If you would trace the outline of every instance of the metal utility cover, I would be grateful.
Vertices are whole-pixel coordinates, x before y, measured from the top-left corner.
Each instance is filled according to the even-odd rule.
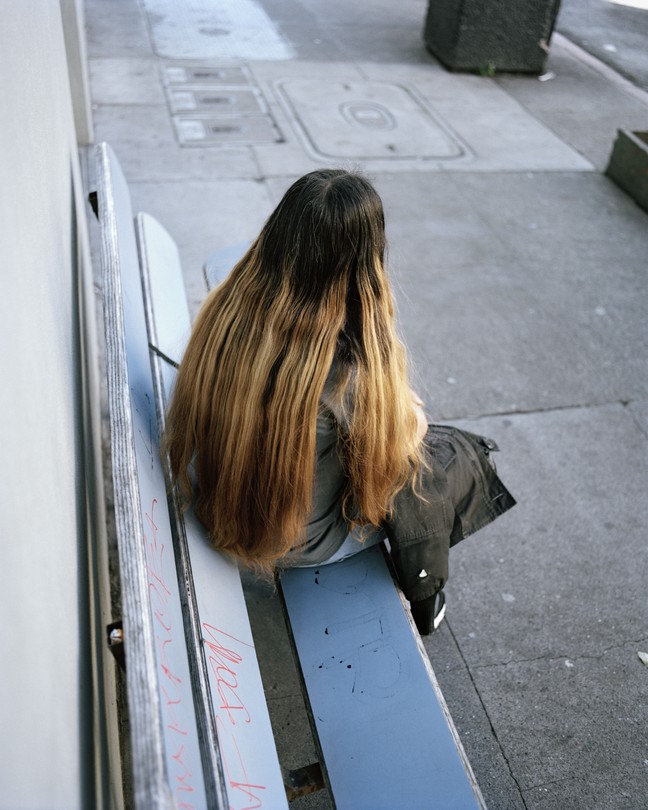
[[[213,146],[219,144],[231,144],[242,145],[283,141],[281,134],[269,116],[250,116],[238,117],[228,116],[204,118],[185,116],[174,116],[174,121],[179,138],[182,144],[188,146]]]
[[[168,82],[172,84],[185,84],[208,83],[212,85],[244,85],[249,84],[248,76],[242,67],[226,66],[174,66],[166,65],[165,70],[165,75]]]
[[[184,87],[180,88],[168,88],[168,94],[169,102],[173,113],[196,112],[206,112],[222,114],[230,113],[234,114],[263,113],[266,109],[260,98],[253,89],[215,88],[193,88]]]
[[[333,82],[303,79],[279,82],[279,89],[315,152],[324,157],[348,159],[450,159],[460,157],[464,152],[461,145],[441,122],[405,86],[380,82]]]

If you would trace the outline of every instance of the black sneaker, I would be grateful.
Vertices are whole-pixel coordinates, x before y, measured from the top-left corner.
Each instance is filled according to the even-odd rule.
[[[415,623],[421,635],[429,635],[437,629],[443,620],[446,608],[445,599],[443,590],[439,590],[429,598],[419,601],[412,602],[410,606]]]

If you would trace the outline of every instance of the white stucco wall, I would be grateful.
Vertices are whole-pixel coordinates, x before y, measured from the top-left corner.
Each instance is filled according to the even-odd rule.
[[[57,0],[22,0],[0,3],[0,299],[0,542],[2,550],[0,569],[0,662],[0,806],[5,810],[46,808],[52,810],[97,806],[93,785],[94,760],[92,679],[87,565],[88,517],[86,506],[86,470],[81,408],[82,391],[79,340],[79,287],[89,283],[85,211],[81,187],[60,7]]]

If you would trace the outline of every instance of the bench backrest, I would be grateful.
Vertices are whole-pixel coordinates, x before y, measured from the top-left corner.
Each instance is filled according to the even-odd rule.
[[[115,515],[119,550],[135,806],[140,810],[156,808],[202,808],[287,807],[287,805],[237,567],[210,548],[202,528],[191,514],[182,516],[173,497],[168,501],[166,471],[159,454],[159,432],[165,403],[173,384],[173,366],[160,358],[160,352],[177,360],[189,330],[189,318],[176,245],[163,228],[146,214],[138,217],[139,254],[127,184],[112,150],[105,143],[97,146],[97,177],[103,265],[107,371],[112,440]]]

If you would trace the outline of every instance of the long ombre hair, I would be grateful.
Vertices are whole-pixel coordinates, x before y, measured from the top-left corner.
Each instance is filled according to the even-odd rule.
[[[305,540],[305,527],[311,511],[316,452],[316,424],[326,380],[333,367],[335,379],[333,397],[340,408],[349,403],[347,424],[339,430],[339,449],[347,477],[343,510],[350,524],[380,524],[390,512],[396,492],[410,483],[423,463],[407,377],[405,351],[395,332],[393,296],[384,270],[385,239],[383,205],[372,185],[360,175],[340,170],[315,170],[292,185],[250,248],[224,281],[208,296],[197,318],[179,370],[168,417],[164,444],[175,481],[211,534],[214,546],[267,573],[282,557]]]

